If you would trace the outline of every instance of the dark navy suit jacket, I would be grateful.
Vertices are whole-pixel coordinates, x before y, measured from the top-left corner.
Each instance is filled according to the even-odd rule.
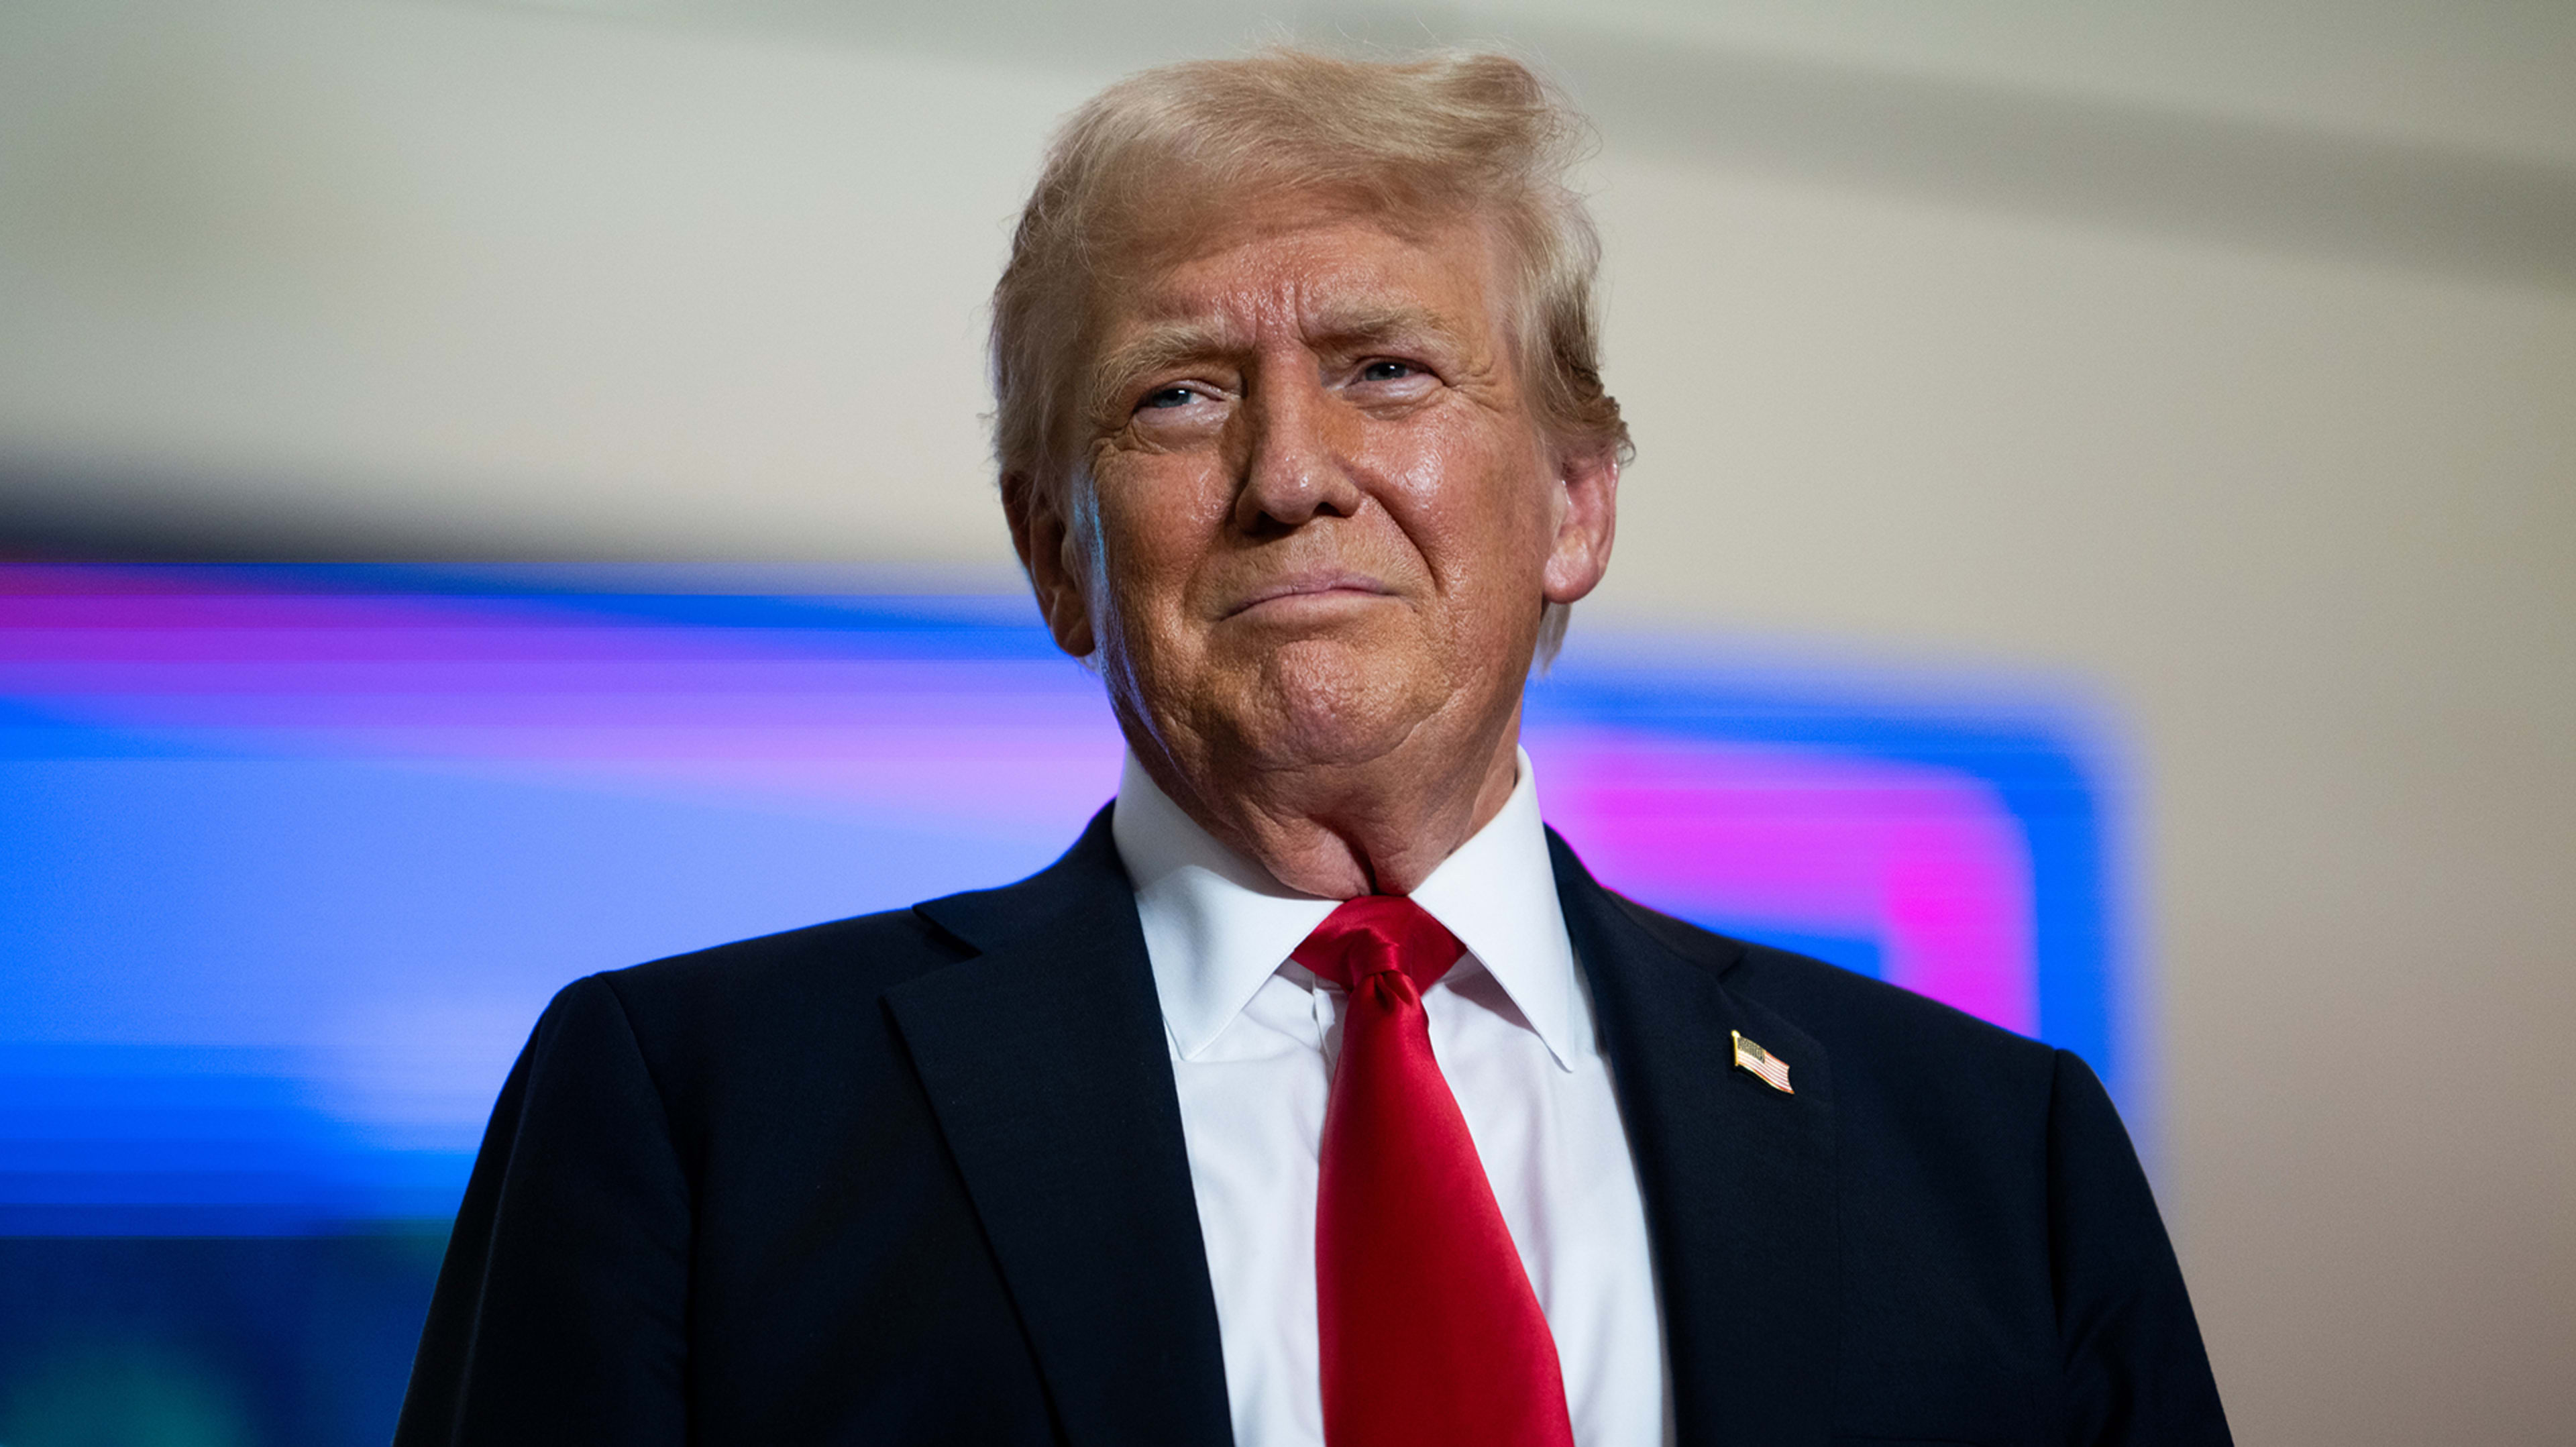
[[[1031,880],[579,980],[549,1007],[504,1087],[447,1252],[396,1439],[399,1447],[439,1444],[1064,1443],[1098,1447],[1225,1443],[1231,1436],[1217,1325],[1161,1017],[1133,898],[1102,813],[1067,856]],[[1884,984],[1667,919],[1606,891],[1551,834],[1560,897],[1623,1107],[1650,1223],[1681,1443],[1763,1447],[1850,1442],[2224,1444],[2228,1434],[2181,1278],[2132,1148],[2105,1093],[2082,1061]],[[1790,1064],[1795,1095],[1732,1067],[1731,1029]]]

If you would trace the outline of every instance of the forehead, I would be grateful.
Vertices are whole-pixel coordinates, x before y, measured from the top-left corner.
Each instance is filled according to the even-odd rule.
[[[1319,199],[1290,197],[1201,212],[1198,224],[1149,249],[1140,247],[1132,264],[1103,279],[1097,313],[1103,342],[1112,349],[1142,334],[1187,329],[1249,345],[1259,335],[1285,330],[1308,336],[1373,332],[1430,324],[1477,343],[1488,339],[1498,319],[1493,286],[1496,258],[1490,228],[1470,216],[1403,220]]]

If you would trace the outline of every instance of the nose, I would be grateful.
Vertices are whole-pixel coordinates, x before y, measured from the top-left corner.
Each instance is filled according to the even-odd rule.
[[[1264,367],[1253,383],[1243,411],[1248,435],[1236,508],[1236,524],[1250,535],[1291,532],[1320,516],[1352,516],[1364,496],[1352,474],[1351,429],[1358,419],[1345,416],[1311,363]]]

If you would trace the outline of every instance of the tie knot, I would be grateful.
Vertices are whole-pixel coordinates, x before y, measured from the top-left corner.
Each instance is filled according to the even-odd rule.
[[[1458,938],[1407,896],[1367,895],[1345,901],[1293,951],[1292,958],[1319,976],[1350,990],[1366,976],[1389,971],[1401,972],[1417,992],[1442,977],[1465,951]]]

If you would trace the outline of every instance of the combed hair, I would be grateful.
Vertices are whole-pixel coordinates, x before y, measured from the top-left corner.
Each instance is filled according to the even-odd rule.
[[[1318,195],[1401,225],[1477,216],[1498,228],[1513,290],[1505,321],[1541,430],[1562,453],[1599,449],[1624,463],[1633,451],[1617,403],[1601,385],[1595,287],[1600,246],[1591,219],[1567,177],[1589,142],[1589,126],[1549,85],[1518,61],[1496,54],[1440,53],[1389,64],[1280,48],[1237,59],[1188,62],[1144,71],[1112,86],[1077,111],[1060,130],[1016,229],[1010,258],[994,294],[991,345],[996,460],[1002,472],[1058,496],[1077,476],[1098,302],[1119,279],[1144,269],[1227,199],[1254,192]],[[1541,629],[1543,654],[1563,635],[1564,610],[1551,607]]]

